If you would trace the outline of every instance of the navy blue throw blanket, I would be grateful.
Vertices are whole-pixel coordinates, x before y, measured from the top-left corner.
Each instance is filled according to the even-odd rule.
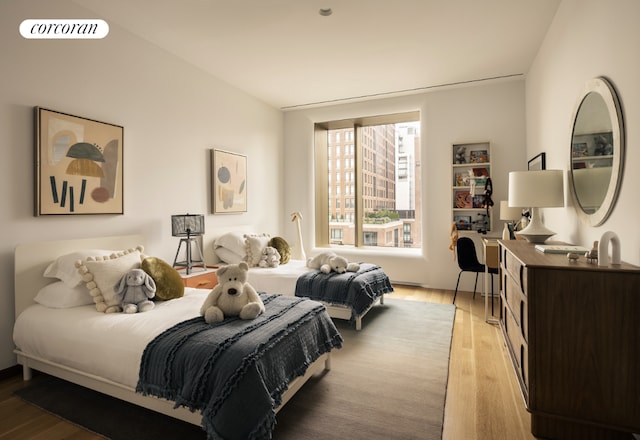
[[[202,425],[210,439],[269,439],[275,424],[275,410],[281,402],[281,396],[293,379],[304,374],[308,366],[320,356],[334,348],[342,348],[342,338],[321,303],[289,296],[260,294],[267,310],[254,320],[227,319],[221,323],[207,324],[201,316],[180,323],[162,333],[149,343],[142,356],[137,392],[175,401],[175,407],[182,406],[202,412]]]
[[[352,321],[366,311],[377,298],[384,294],[393,292],[393,288],[389,279],[380,266],[368,263],[360,263],[360,269],[356,272],[347,272],[340,274],[332,271],[328,274],[318,271],[310,271],[303,274],[297,279],[295,296],[305,297],[318,301],[352,307]]]

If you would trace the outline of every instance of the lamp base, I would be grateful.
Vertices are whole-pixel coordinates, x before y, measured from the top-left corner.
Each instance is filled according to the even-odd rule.
[[[181,238],[176,254],[173,265],[174,268],[181,267],[186,268],[186,274],[188,275],[192,272],[192,268],[201,266],[203,270],[206,270],[206,264],[205,264],[202,250],[196,238],[190,236],[186,238]],[[183,244],[186,244],[186,253],[185,260],[181,261],[178,261],[178,257]],[[192,244],[194,244],[196,252],[200,259],[194,259],[193,256]]]
[[[540,244],[544,243],[547,239],[556,234],[555,232],[545,227],[540,218],[540,214],[538,208],[532,208],[532,213],[531,220],[527,227],[516,233],[531,243]]]

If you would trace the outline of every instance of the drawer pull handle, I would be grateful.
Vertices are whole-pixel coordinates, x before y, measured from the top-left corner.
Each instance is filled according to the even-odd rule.
[[[204,281],[202,281],[197,284],[199,286],[201,286],[209,284],[211,282],[208,280]]]

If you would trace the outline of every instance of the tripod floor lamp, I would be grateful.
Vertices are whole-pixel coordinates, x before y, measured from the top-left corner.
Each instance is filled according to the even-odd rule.
[[[204,234],[204,215],[183,214],[185,215],[171,215],[172,236],[177,237],[181,237],[174,261],[173,267],[185,267],[187,275],[191,273],[193,267],[201,267],[206,270],[200,239],[198,238]],[[178,260],[183,244],[185,245],[185,259],[181,261]]]

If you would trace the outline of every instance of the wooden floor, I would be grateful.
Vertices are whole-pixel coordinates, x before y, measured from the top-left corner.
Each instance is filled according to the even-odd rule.
[[[457,308],[453,334],[444,423],[443,440],[529,440],[534,439],[530,432],[530,418],[525,409],[498,327],[484,322],[484,302],[479,293],[473,301],[471,292],[459,292],[456,301]],[[38,439],[47,440],[70,439],[74,440],[97,439],[102,438],[27,404],[12,395],[13,391],[24,386],[21,376],[16,375],[0,381],[0,440]],[[428,289],[395,285],[394,298],[441,303],[452,303],[453,291]]]

